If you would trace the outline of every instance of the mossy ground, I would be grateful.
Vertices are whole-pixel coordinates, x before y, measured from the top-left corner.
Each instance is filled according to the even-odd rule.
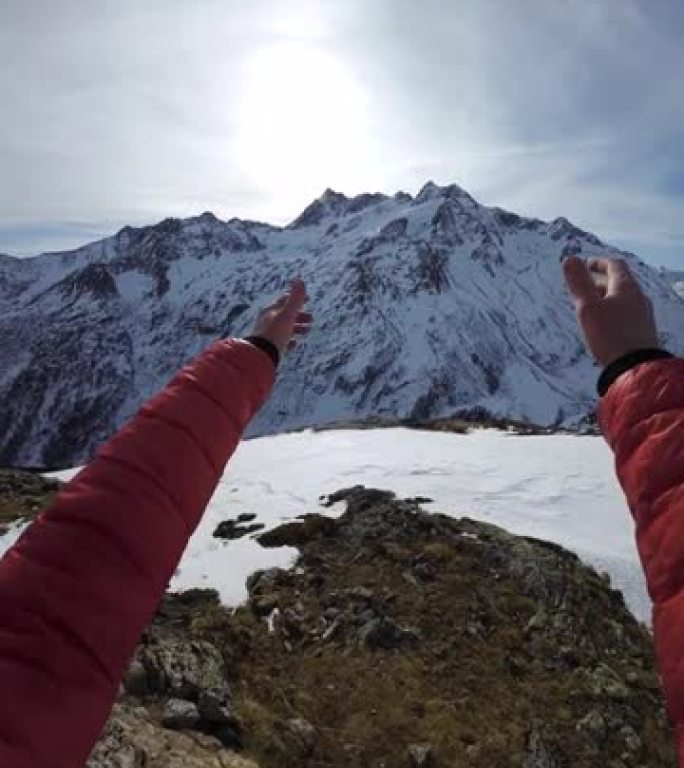
[[[48,480],[39,475],[12,469],[0,469],[0,532],[14,522],[26,519],[33,519],[37,514],[54,500],[60,485],[57,481]]]
[[[264,768],[299,766],[407,766],[410,745],[430,744],[436,765],[505,768],[530,765],[535,738],[558,767],[676,766],[670,730],[665,720],[648,631],[628,614],[620,597],[599,576],[559,549],[545,553],[564,573],[564,604],[557,614],[540,607],[540,600],[522,592],[520,582],[477,536],[456,536],[448,540],[428,529],[394,537],[344,541],[344,527],[335,536],[316,530],[317,539],[303,544],[299,568],[268,592],[266,604],[277,605],[280,617],[271,633],[259,609],[260,595],[231,615],[218,608],[194,629],[223,648],[245,729],[247,752]],[[367,650],[351,630],[328,642],[322,640],[321,619],[335,594],[349,594],[370,592],[379,610],[400,625],[416,629],[422,640],[412,649]],[[305,718],[319,734],[314,752],[305,756],[293,749],[278,724],[293,718]],[[578,725],[587,714],[597,712],[606,720],[606,736],[593,741]],[[626,733],[637,732],[641,746],[626,745]],[[428,579],[414,577],[416,563],[430,564],[420,570]],[[504,540],[491,544],[501,553],[508,547]],[[539,544],[523,542],[530,552]],[[564,616],[563,627],[553,616]]]

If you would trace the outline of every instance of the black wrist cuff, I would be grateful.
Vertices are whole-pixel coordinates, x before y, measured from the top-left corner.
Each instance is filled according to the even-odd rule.
[[[275,367],[277,370],[280,360],[280,353],[276,346],[269,340],[259,336],[250,336],[243,339],[269,356]]]
[[[599,378],[597,386],[599,396],[603,397],[607,392],[610,387],[621,375],[642,363],[660,359],[672,358],[675,356],[663,349],[651,348],[633,351],[617,359],[605,368]]]

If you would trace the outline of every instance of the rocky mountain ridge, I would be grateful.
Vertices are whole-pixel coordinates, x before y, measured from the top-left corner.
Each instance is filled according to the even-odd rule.
[[[0,258],[0,394],[6,406],[0,414],[0,462],[17,466],[63,467],[81,463],[186,361],[219,336],[243,334],[250,328],[258,308],[273,299],[295,275],[306,279],[317,323],[308,342],[285,361],[275,395],[251,426],[250,435],[368,417],[431,418],[477,413],[549,425],[580,424],[594,408],[596,371],[584,351],[560,277],[560,260],[565,254],[600,255],[616,250],[562,218],[546,223],[480,204],[457,185],[441,187],[429,182],[416,196],[367,194],[350,198],[329,189],[286,228],[239,220],[221,221],[211,214],[139,228],[126,227],[114,236],[72,251],[26,259]],[[684,324],[684,304],[666,277],[629,254],[624,254],[654,302],[666,345],[681,352]]]

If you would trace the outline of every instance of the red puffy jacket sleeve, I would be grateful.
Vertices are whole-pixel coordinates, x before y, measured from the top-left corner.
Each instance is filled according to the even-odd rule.
[[[82,768],[107,719],[125,667],[144,628],[148,623],[246,425],[266,398],[274,381],[274,365],[266,354],[244,341],[218,341],[182,371],[99,451],[90,464],[63,489],[54,505],[42,514],[0,562],[0,767],[22,768]]]
[[[663,680],[669,717],[676,727],[681,766],[684,768],[684,359],[671,359],[644,363],[622,375],[610,388],[600,404],[599,417],[603,432],[615,453],[618,476],[624,490],[636,524],[637,544],[653,605],[653,623],[658,664]]]

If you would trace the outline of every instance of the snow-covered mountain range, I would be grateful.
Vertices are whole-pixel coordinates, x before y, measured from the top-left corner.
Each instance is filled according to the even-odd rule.
[[[592,256],[617,251],[561,217],[549,223],[481,205],[457,185],[441,187],[429,182],[416,196],[367,194],[351,198],[328,190],[286,228],[240,220],[220,221],[210,213],[184,220],[168,219],[154,226],[123,229],[116,235],[72,251],[22,259],[0,257],[0,464],[60,466],[79,464],[184,363],[218,336],[245,334],[260,307],[274,298],[295,275],[306,280],[317,322],[310,338],[283,363],[277,392],[252,425],[251,435],[371,415],[429,417],[482,409],[494,414],[546,424],[577,423],[593,409],[596,370],[584,352],[561,277],[560,258],[571,253]],[[684,304],[668,276],[644,264],[636,256],[625,254],[655,304],[665,346],[684,352]]]

